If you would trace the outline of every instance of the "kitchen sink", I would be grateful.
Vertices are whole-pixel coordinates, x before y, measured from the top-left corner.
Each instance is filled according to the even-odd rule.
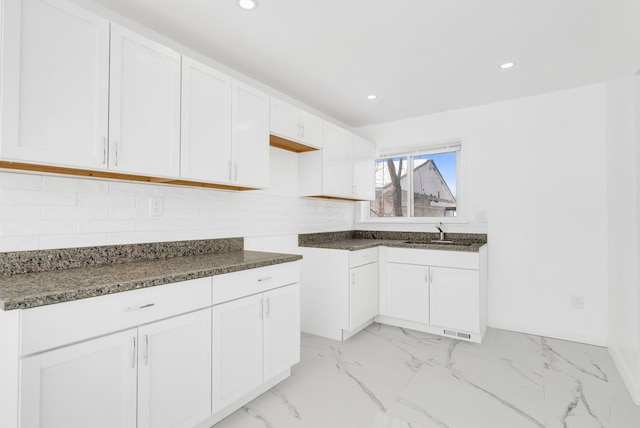
[[[462,246],[466,246],[473,245],[470,243],[465,243],[447,240],[442,240],[420,241],[415,241],[412,240],[408,241],[404,241],[405,244],[420,245],[441,245]]]

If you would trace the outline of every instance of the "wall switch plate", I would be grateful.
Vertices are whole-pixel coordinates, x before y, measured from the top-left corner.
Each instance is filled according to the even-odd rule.
[[[487,215],[486,211],[482,210],[478,210],[476,213],[476,220],[480,222],[486,222],[487,220]]]
[[[149,200],[149,215],[152,216],[162,216],[163,212],[163,203],[162,198],[156,197],[151,197]]]
[[[583,309],[584,307],[584,299],[582,295],[573,295],[572,298],[572,308],[575,309]]]

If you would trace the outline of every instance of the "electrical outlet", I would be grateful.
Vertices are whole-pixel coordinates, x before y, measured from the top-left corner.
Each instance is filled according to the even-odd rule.
[[[584,299],[582,295],[573,295],[572,298],[572,308],[575,309],[583,309],[584,307]]]
[[[161,198],[157,197],[151,197],[149,200],[149,215],[152,216],[162,216],[163,212],[163,202]]]

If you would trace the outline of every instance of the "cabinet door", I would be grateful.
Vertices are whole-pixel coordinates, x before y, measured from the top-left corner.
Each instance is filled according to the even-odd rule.
[[[106,336],[24,358],[21,362],[21,428],[45,428],[93,427],[98,428],[136,427],[136,330],[129,330]]]
[[[350,269],[349,306],[349,330],[353,329],[376,316],[378,312],[378,262],[365,265]]]
[[[180,176],[187,179],[216,182],[229,183],[231,179],[231,78],[207,66],[189,58],[183,56],[182,61],[181,157],[181,165]]]
[[[354,135],[353,146],[353,178],[354,198],[364,200],[371,200],[375,199],[375,145],[359,136]]]
[[[322,174],[323,178],[323,195],[353,198],[353,192],[352,137],[351,133],[330,123],[324,123],[324,145],[322,154],[323,158],[322,164],[323,168]]]
[[[0,154],[3,159],[95,169],[106,169],[106,148],[108,112],[109,56],[109,22],[64,1],[56,0],[4,0],[3,4],[2,27],[2,66],[0,95],[1,99],[1,140]]]
[[[270,132],[285,138],[296,141],[300,141],[301,136],[300,109],[275,98],[271,98],[270,103]]]
[[[301,136],[300,141],[306,145],[318,148],[323,148],[324,128],[324,121],[321,119],[311,114],[304,111],[300,111]]]
[[[267,187],[269,179],[269,98],[266,94],[240,82],[233,81],[232,90],[232,120],[233,180],[236,185],[259,188]]]
[[[387,311],[386,315],[406,320],[415,321],[423,323],[429,323],[429,267],[425,266],[394,263],[387,263],[386,274],[387,300]]]
[[[109,167],[116,171],[163,177],[179,177],[180,133],[180,55],[171,49],[149,40],[134,32],[112,24],[111,35],[111,74],[109,128],[110,152]]]
[[[157,322],[139,328],[138,335],[139,345],[138,360],[138,428],[184,427],[188,428],[207,418],[211,413],[211,308]]]
[[[430,323],[438,326],[471,332],[479,332],[479,310],[480,306],[479,297],[479,274],[477,270],[436,267],[431,267],[430,303]]]
[[[262,296],[260,294],[213,306],[213,412],[218,411],[262,384],[263,341]]]
[[[264,372],[263,381],[267,381],[288,369],[300,360],[300,295],[299,284],[294,284],[264,293]]]

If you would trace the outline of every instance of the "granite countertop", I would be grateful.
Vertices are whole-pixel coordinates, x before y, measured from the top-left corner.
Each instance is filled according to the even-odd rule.
[[[390,232],[368,231],[347,231],[343,232],[334,232],[307,234],[299,235],[299,247],[306,247],[354,251],[381,246],[400,248],[408,248],[453,251],[478,252],[480,248],[488,242],[485,234],[447,234],[444,239],[454,241],[450,244],[436,243],[430,242],[439,238],[438,234],[419,232]]]
[[[74,268],[62,268],[0,276],[0,309],[5,310],[23,309],[75,300],[177,282],[300,260],[303,256],[297,255],[239,250],[235,247],[233,250],[128,262],[92,265]]]
[[[333,249],[339,249],[343,250],[354,251],[381,246],[400,248],[408,248],[438,250],[474,252],[478,252],[481,246],[487,243],[461,243],[455,242],[451,244],[444,244],[432,243],[427,241],[423,242],[415,241],[409,243],[402,240],[387,240],[365,239],[345,239],[343,240],[322,242],[302,245],[300,246],[307,247]]]

